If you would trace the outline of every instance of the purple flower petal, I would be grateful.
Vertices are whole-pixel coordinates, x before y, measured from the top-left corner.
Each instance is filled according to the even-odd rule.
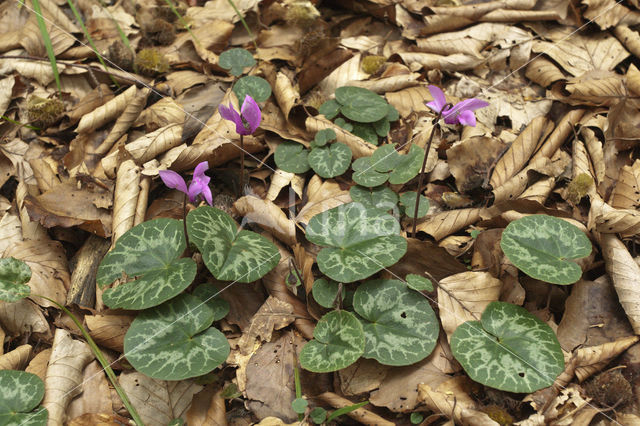
[[[208,178],[205,174],[209,167],[208,165],[208,161],[204,161],[200,163],[196,166],[193,176],[195,178],[193,179],[205,177]]]
[[[246,94],[243,104],[241,108],[241,116],[245,119],[249,126],[249,134],[253,134],[260,124],[261,120],[261,111],[258,105],[254,99],[250,96]]]
[[[182,192],[186,194],[188,193],[187,186],[185,180],[177,173],[173,171],[169,170],[163,170],[158,172],[163,182],[167,187],[177,189]]]
[[[446,99],[444,94],[442,90],[438,87],[433,85],[429,85],[428,88],[431,95],[434,99],[433,101],[426,104],[429,107],[437,112],[443,111],[442,110],[446,104]]]
[[[208,185],[203,189],[202,193],[207,203],[211,206],[213,205],[212,194],[210,187]]]
[[[476,125],[476,119],[474,114],[473,111],[469,110],[464,110],[466,111],[463,111],[458,115],[457,120],[460,124],[475,127]]]
[[[189,188],[188,192],[189,198],[192,203],[195,202],[197,195],[201,194],[208,186],[203,179],[194,179],[189,186]]]
[[[240,114],[234,109],[232,105],[230,105],[230,107],[220,104],[218,109],[222,118],[233,122],[236,123],[239,121],[241,122]]]

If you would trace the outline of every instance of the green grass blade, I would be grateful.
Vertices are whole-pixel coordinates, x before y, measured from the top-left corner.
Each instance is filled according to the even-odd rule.
[[[120,26],[118,22],[113,16],[108,9],[102,0],[98,0],[101,6],[106,12],[115,25],[121,39],[123,43],[128,49],[132,50],[132,48],[129,39]]]
[[[365,401],[352,405],[340,408],[341,409],[336,410],[327,418],[326,422],[328,423],[340,416],[351,412],[369,403],[368,401]]]
[[[88,31],[84,23],[80,14],[71,0],[67,0],[67,3],[72,11],[77,21],[83,30],[84,34],[93,50],[97,56],[99,61],[102,65],[112,81],[118,88],[120,87],[115,78],[111,75],[105,62],[103,58],[96,47],[93,40]]]
[[[38,131],[41,130],[39,127],[33,126],[28,124],[24,124],[20,122],[3,115],[0,115],[0,120],[4,120],[15,125],[20,127],[24,127],[29,129]]]
[[[177,17],[180,23],[190,34],[196,43],[199,47],[202,47],[199,41],[195,35],[192,31],[190,27],[176,8],[174,4],[171,0],[165,0],[165,1],[172,11]]]
[[[39,0],[32,0],[33,8],[35,12],[37,21],[49,59],[59,93],[61,95],[62,91],[60,77],[54,52],[52,44],[40,7]]]

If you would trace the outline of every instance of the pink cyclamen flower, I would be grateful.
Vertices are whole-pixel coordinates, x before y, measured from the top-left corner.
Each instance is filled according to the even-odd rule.
[[[475,127],[476,123],[476,119],[473,111],[488,106],[488,102],[475,98],[469,99],[459,102],[452,107],[448,106],[446,100],[445,96],[441,89],[436,86],[429,85],[428,88],[434,100],[425,104],[431,109],[441,114],[446,124],[460,124]]]
[[[221,104],[219,106],[219,112],[224,119],[234,122],[236,125],[236,132],[241,135],[248,135],[253,134],[260,124],[261,120],[261,111],[255,100],[251,96],[246,95],[239,114],[232,106],[228,107]]]
[[[159,174],[163,182],[167,187],[176,189],[188,195],[190,202],[195,202],[197,196],[201,194],[209,205],[213,204],[211,189],[209,187],[210,177],[206,176],[205,173],[209,168],[207,160],[198,164],[195,169],[193,174],[193,178],[188,188],[184,179],[176,172],[169,170],[163,170],[159,172]]]

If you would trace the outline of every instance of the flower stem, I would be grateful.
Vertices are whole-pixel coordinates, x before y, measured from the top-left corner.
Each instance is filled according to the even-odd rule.
[[[240,156],[241,161],[240,182],[240,190],[239,192],[241,196],[244,192],[244,165],[245,153],[243,141],[243,136],[244,135],[240,134],[240,140],[241,154],[240,152],[241,158]]]
[[[186,209],[187,205],[187,194],[184,194],[183,203],[183,226],[186,244],[186,255],[187,257],[191,257],[190,245],[189,238],[187,230],[187,226],[186,221],[187,213]]]
[[[430,150],[433,138],[435,134],[436,129],[439,129],[440,127],[439,121],[442,113],[439,113],[432,128],[426,147],[425,153],[422,166],[419,175],[418,185],[417,192],[416,200],[413,217],[412,237],[415,238],[416,236],[417,219],[420,199],[422,192],[423,179]]]
[[[124,389],[120,386],[117,378],[114,372],[101,350],[75,315],[64,306],[45,296],[39,295],[33,295],[47,300],[55,305],[68,315],[79,329],[83,335],[99,363],[101,364],[106,374],[123,403],[129,412],[136,425],[143,426],[144,424],[136,410],[128,398]]]

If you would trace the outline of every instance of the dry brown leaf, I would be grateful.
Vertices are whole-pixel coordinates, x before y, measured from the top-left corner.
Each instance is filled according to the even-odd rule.
[[[350,86],[361,87],[372,91],[379,94],[383,94],[390,92],[402,90],[409,87],[413,87],[419,84],[418,78],[420,77],[420,73],[408,73],[375,79],[349,83]]]
[[[416,274],[421,276],[430,275],[437,280],[443,279],[448,276],[462,272],[467,271],[467,268],[453,256],[449,254],[446,250],[429,241],[423,241],[412,238],[407,238],[408,245],[407,252],[400,261],[390,267],[389,271],[396,276],[404,277],[409,274]]]
[[[617,104],[619,100],[625,97],[627,93],[622,76],[608,71],[601,71],[597,70],[582,75],[578,77],[567,80],[565,84],[553,86],[552,91],[553,98],[571,105],[610,106]]]
[[[119,377],[120,384],[127,394],[130,400],[145,424],[167,424],[176,418],[183,418],[191,402],[193,395],[199,392],[203,387],[192,380],[168,381],[156,380],[135,371],[133,372],[123,372]]]
[[[274,201],[277,197],[282,189],[286,186],[290,184],[296,175],[293,173],[284,171],[280,169],[276,169],[276,170],[271,176],[271,182],[267,194],[265,198],[270,201]]]
[[[492,173],[490,183],[493,188],[497,188],[521,170],[533,154],[541,141],[543,141],[553,128],[553,123],[545,117],[536,117],[531,122],[520,134],[505,153],[498,161]]]
[[[192,403],[185,415],[187,424],[195,426],[227,426],[225,400],[223,397],[223,389],[218,389],[213,385],[209,384],[201,391],[194,396]]]
[[[44,382],[46,375],[46,371],[48,366],[48,362],[50,358],[52,351],[51,347],[42,351],[35,355],[26,368],[25,371],[36,375]]]
[[[611,201],[610,203],[612,207],[622,209],[636,209],[640,208],[640,160],[636,160],[631,166],[625,166],[620,170],[619,179],[614,188],[611,195]]]
[[[418,223],[416,227],[418,231],[424,232],[430,235],[437,241],[474,223],[480,218],[480,213],[482,209],[476,208],[468,208],[441,212]]]
[[[556,65],[556,64],[543,56],[537,56],[528,64],[525,75],[528,79],[544,87],[548,87],[558,81],[565,79],[565,75]]]
[[[598,139],[592,129],[585,127],[581,127],[580,133],[584,140],[590,158],[590,162],[593,167],[594,176],[595,180],[598,185],[604,181],[605,173],[605,164],[603,156],[603,151],[602,144]]]
[[[116,414],[96,413],[89,413],[72,419],[68,421],[67,426],[119,426],[126,423],[130,420],[122,416]]]
[[[596,230],[601,233],[614,234],[622,234],[623,237],[628,236],[632,236],[636,234],[640,231],[640,212],[636,210],[617,210],[607,206],[602,212],[595,217]]]
[[[124,352],[124,337],[127,330],[134,318],[132,315],[109,313],[103,313],[105,314],[87,315],[84,318],[89,332],[92,338],[101,346],[120,352]]]
[[[142,164],[169,150],[182,144],[182,123],[177,124],[170,124],[145,135],[125,145],[125,149],[138,164]]]
[[[616,413],[616,419],[620,424],[628,426],[640,426],[640,417],[634,414],[630,413]]]
[[[82,133],[94,130],[115,119],[124,111],[129,103],[136,97],[137,89],[134,84],[122,93],[91,112],[83,116],[80,120],[76,129],[76,133]]]
[[[580,120],[586,111],[581,109],[577,109],[575,110],[571,110],[562,117],[553,131],[533,157],[532,161],[539,157],[553,158],[553,157],[557,150],[561,147],[572,132],[575,126]]]
[[[27,299],[23,299],[11,303],[0,301],[0,321],[5,332],[10,336],[17,336],[26,333],[42,333],[49,334],[49,325],[43,314],[41,309],[34,303]]]
[[[483,426],[495,426],[500,425],[486,414],[476,410],[476,403],[469,395],[467,391],[471,386],[471,382],[469,378],[465,376],[457,376],[439,384],[431,383],[423,383],[418,385],[418,389],[419,399],[425,403],[428,408],[436,413],[441,413],[455,421],[456,423]]]
[[[114,247],[116,242],[122,235],[133,227],[136,213],[137,200],[140,190],[139,184],[141,176],[140,169],[133,160],[127,160],[120,165],[117,172],[116,185],[114,193],[114,201],[112,225],[112,247]]]
[[[24,261],[30,268],[32,273],[31,279],[28,283],[32,294],[45,296],[61,304],[65,303],[67,290],[70,286],[70,276],[65,251],[61,243],[57,241],[43,241],[25,240],[5,250],[4,256],[11,257]],[[56,306],[53,303],[41,298],[33,296],[34,301],[44,307]]]
[[[640,292],[638,282],[640,278],[640,267],[634,260],[625,246],[618,238],[615,234],[601,234],[601,247],[606,269],[616,290],[620,302],[636,334],[640,333]]]
[[[587,5],[587,9],[583,14],[584,17],[596,23],[603,30],[616,26],[620,24],[627,25],[634,25],[640,23],[640,13],[630,9],[613,0],[584,0],[583,3]]]
[[[485,60],[472,56],[458,53],[444,56],[430,53],[412,52],[400,52],[396,55],[413,71],[417,71],[423,68],[428,69],[435,69],[451,71],[461,71],[470,70],[482,64]]]
[[[334,130],[336,134],[336,140],[347,145],[350,148],[355,159],[372,155],[376,148],[375,146],[359,137],[354,135],[321,116],[307,118],[305,123],[307,131],[314,133],[327,128]]]
[[[244,196],[237,200],[233,205],[239,214],[244,217],[243,222],[248,221],[249,223],[254,222],[258,224],[288,246],[293,246],[296,242],[296,235],[295,222],[287,217],[283,211],[270,200],[266,200],[253,196]]]
[[[345,414],[361,424],[371,426],[392,426],[396,423],[391,422],[376,414],[364,408],[359,408]],[[320,400],[338,409],[351,406],[355,403],[332,392],[325,392],[317,396]]]
[[[274,95],[283,113],[287,120],[289,119],[289,114],[294,105],[298,101],[300,96],[296,89],[294,88],[290,79],[283,72],[277,72],[274,88]]]
[[[49,411],[49,424],[62,424],[67,420],[68,406],[74,396],[82,392],[83,386],[83,371],[85,367],[94,357],[88,345],[83,342],[74,340],[68,331],[61,329],[56,329],[52,346],[52,350],[46,373],[45,384],[45,395],[41,405]]]
[[[358,81],[366,79],[368,75],[362,71],[360,66],[361,58],[361,54],[358,53],[334,69],[331,73],[318,83],[317,87],[320,93],[326,98],[332,97],[336,89],[337,88],[349,85],[348,83],[354,81]]]
[[[73,419],[84,414],[95,413],[111,413],[113,409],[108,380],[101,366],[97,361],[93,361],[84,368],[82,381],[83,393],[71,401],[66,414],[68,419]]]
[[[582,347],[576,350],[574,354],[575,362],[575,373],[580,383],[590,376],[600,371],[610,363],[613,359],[617,357],[640,339],[638,336],[630,336],[596,346]]]
[[[4,257],[2,255],[7,248],[16,244],[22,240],[22,232],[20,220],[16,214],[14,214],[9,211],[3,214],[2,218],[0,218],[0,257]]]
[[[423,86],[418,86],[414,87],[410,87],[396,92],[387,93],[386,96],[387,101],[396,108],[402,117],[408,117],[412,112],[430,111],[426,104],[426,102],[433,100],[427,88]]]
[[[456,186],[460,192],[466,192],[479,187],[483,185],[491,168],[505,149],[505,145],[499,138],[485,137],[473,137],[468,139],[463,140],[446,151],[450,170],[456,181]]]
[[[25,200],[29,194],[29,186],[24,181],[20,181],[17,186],[15,195],[16,199],[16,203],[19,209],[19,214],[22,230],[22,237],[24,240],[43,241],[50,241],[50,239],[45,228],[37,222],[31,221],[25,201]]]
[[[348,396],[352,396],[357,395],[374,390],[379,388],[388,371],[392,368],[391,367],[382,365],[372,359],[360,358],[359,360],[347,367],[338,371],[337,373],[340,380],[340,389],[343,395]]]
[[[481,315],[488,304],[499,299],[502,286],[502,282],[494,277],[488,272],[479,272],[469,271],[447,277],[439,281],[437,288],[439,313],[443,329],[450,340],[452,334],[458,326],[467,321],[479,321]]]
[[[184,107],[181,105],[173,98],[165,97],[142,111],[137,118],[134,125],[136,127],[144,125],[147,132],[151,132],[163,127],[166,127],[172,124],[182,125],[185,121],[186,116]],[[141,92],[149,90],[145,88]]]
[[[0,356],[0,370],[22,370],[26,366],[29,361],[31,357],[32,350],[32,346],[28,344],[23,344],[25,345],[21,345],[7,353]],[[0,336],[4,339],[4,332]]]
[[[558,155],[552,159],[542,156],[532,159],[526,167],[493,191],[494,193],[495,203],[516,199],[524,193],[525,188],[530,184],[532,177],[537,177],[536,173],[556,178],[562,174],[571,161],[571,157],[560,150]]]
[[[293,314],[293,307],[288,303],[270,295],[257,312],[253,315],[250,326],[243,334],[238,342],[238,346],[242,354],[246,355],[254,351],[255,346],[265,342],[270,342],[273,332],[281,329],[287,326],[293,322],[295,318]]]
[[[310,180],[307,187],[307,193],[308,201],[298,213],[295,219],[297,223],[308,224],[312,217],[327,210],[352,201],[348,191],[341,189],[339,184],[330,179],[323,182],[316,174]]]

